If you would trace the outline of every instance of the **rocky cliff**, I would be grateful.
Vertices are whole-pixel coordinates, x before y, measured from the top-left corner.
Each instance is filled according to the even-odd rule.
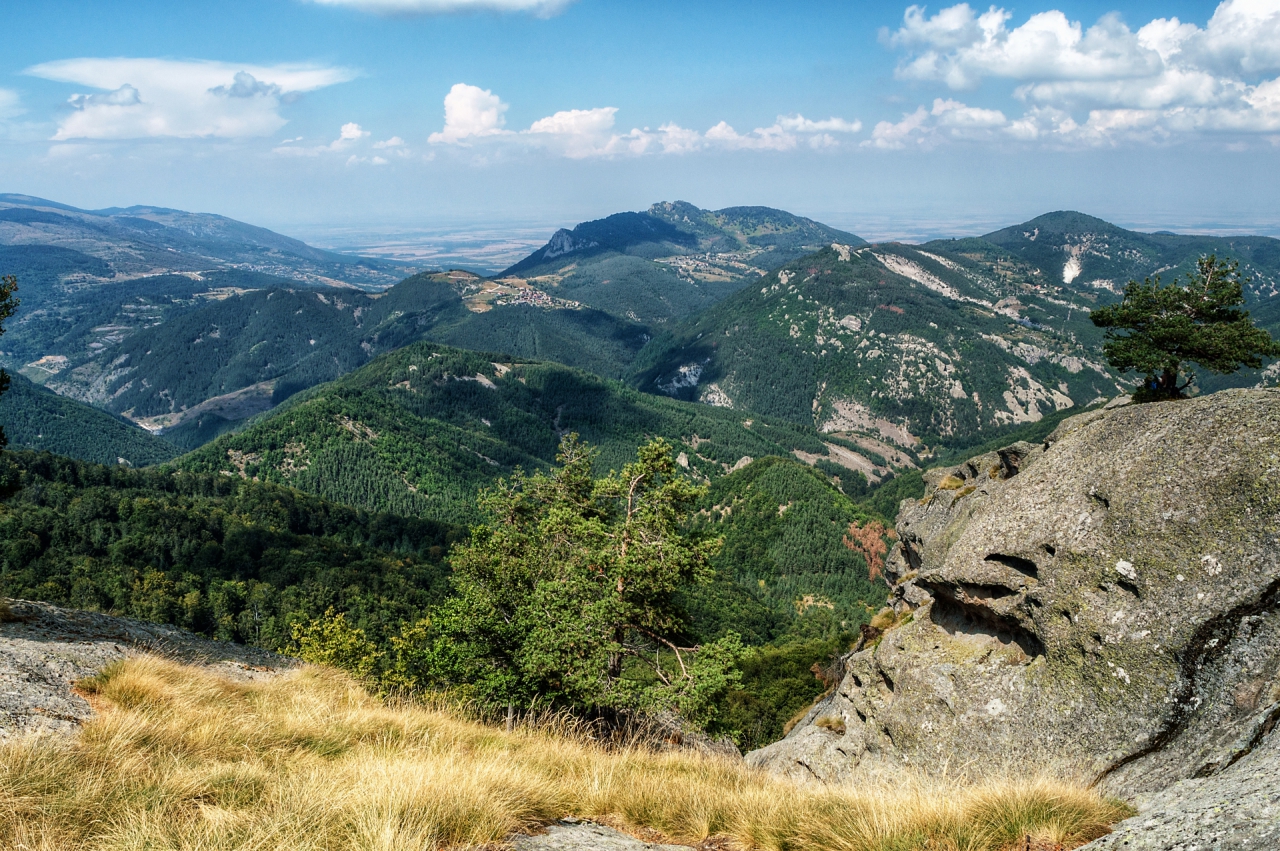
[[[1280,707],[1280,390],[1240,390],[1178,402],[1118,407],[1070,418],[1040,445],[1022,443],[926,475],[926,497],[902,503],[898,521],[899,542],[888,566],[895,626],[864,635],[863,646],[844,659],[843,681],[782,741],[749,755],[748,761],[782,774],[825,780],[856,778],[903,764],[948,771],[1043,770],[1092,778],[1117,795],[1179,807],[1165,791],[1180,781],[1199,783],[1243,770],[1280,777],[1280,744],[1273,732]],[[1280,823],[1275,782],[1262,788],[1273,828]]]
[[[33,733],[69,733],[93,716],[92,708],[75,683],[98,673],[108,665],[134,655],[149,653],[217,670],[222,675],[241,680],[271,676],[296,665],[298,661],[251,647],[213,641],[175,628],[97,613],[64,609],[44,603],[0,598],[0,741]]]

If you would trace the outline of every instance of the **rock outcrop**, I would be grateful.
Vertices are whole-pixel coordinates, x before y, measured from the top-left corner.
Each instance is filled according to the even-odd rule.
[[[953,772],[1050,771],[1095,780],[1113,794],[1157,805],[1153,794],[1194,778],[1229,778],[1234,767],[1280,766],[1280,744],[1272,730],[1280,716],[1280,390],[1254,390],[1091,412],[1067,420],[1041,445],[1017,444],[946,470],[929,471],[925,498],[902,503],[898,523],[899,542],[887,566],[896,626],[864,636],[865,645],[845,658],[843,681],[783,740],[748,756],[748,761],[785,775],[826,780],[851,779],[903,764]]]
[[[296,661],[255,648],[212,641],[179,629],[96,613],[63,609],[44,603],[0,599],[0,739],[21,734],[71,732],[94,714],[88,702],[75,691],[75,683],[102,670],[107,664],[141,653],[152,653],[188,663],[212,667],[224,675],[244,680],[268,676],[296,665]]]

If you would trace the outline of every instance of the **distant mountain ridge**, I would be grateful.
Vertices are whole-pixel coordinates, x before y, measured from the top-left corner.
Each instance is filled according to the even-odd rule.
[[[495,276],[499,278],[528,273],[571,255],[577,260],[608,252],[636,253],[653,259],[662,255],[704,252],[742,252],[764,256],[757,265],[767,269],[775,262],[783,262],[834,241],[857,245],[866,244],[859,237],[784,211],[766,207],[734,207],[716,211],[703,210],[686,202],[656,202],[647,212],[624,212],[557,231],[544,247]]]
[[[108,279],[169,273],[235,269],[271,274],[300,282],[321,285],[380,289],[417,270],[406,264],[356,257],[318,249],[290,237],[215,214],[195,213],[153,206],[112,207],[99,210],[86,210],[32,196],[0,193],[0,245],[51,246],[75,250],[108,263],[109,273],[99,276]]]
[[[633,368],[634,385],[655,392],[812,423],[824,432],[876,438],[903,446],[927,444],[962,445],[996,429],[1116,395],[1124,388],[1101,355],[1102,334],[1088,321],[1091,308],[1117,299],[1127,278],[1162,274],[1168,279],[1192,268],[1196,258],[1209,252],[1238,260],[1253,279],[1249,299],[1264,326],[1277,318],[1276,280],[1280,280],[1280,241],[1263,237],[1227,238],[1139,234],[1078,213],[1055,213],[978,238],[934,241],[917,247],[892,243],[861,247],[836,245],[790,263],[706,311],[669,329],[644,350]],[[1242,374],[1228,380],[1252,385],[1259,376]],[[1220,387],[1225,379],[1205,379],[1205,386]]]

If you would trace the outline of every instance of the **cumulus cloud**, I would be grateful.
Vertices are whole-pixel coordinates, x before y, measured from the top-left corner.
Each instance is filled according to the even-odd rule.
[[[877,123],[873,129],[871,138],[861,144],[867,146],[885,149],[902,149],[910,142],[920,142],[924,138],[920,131],[925,128],[930,115],[921,105],[914,113],[904,115],[901,121],[897,122],[882,121]]]
[[[361,11],[383,15],[425,15],[480,11],[499,12],[526,12],[542,17],[550,17],[558,13],[571,4],[574,0],[311,0],[321,5],[349,7]]]
[[[1280,0],[1223,0],[1203,27],[1174,18],[1158,18],[1133,31],[1116,13],[1105,15],[1088,28],[1057,10],[1038,12],[1019,25],[1011,27],[1012,13],[994,6],[981,13],[962,2],[929,16],[922,6],[909,6],[899,30],[881,33],[883,41],[906,54],[895,70],[899,78],[942,83],[954,91],[973,89],[989,78],[1015,81],[1014,96],[1028,105],[1024,116],[1002,122],[1003,115],[982,115],[962,105],[932,113],[936,121],[921,120],[908,135],[923,136],[926,128],[1004,129],[1011,137],[1024,139],[1065,138],[1094,142],[1128,138],[1158,139],[1188,132],[1275,132],[1280,129],[1280,106],[1275,99],[1280,59]],[[893,123],[883,121],[886,144],[901,142]]]
[[[273,149],[274,153],[290,156],[316,157],[337,152],[344,152],[371,136],[371,132],[364,129],[356,122],[348,122],[341,126],[337,137],[330,143],[311,146],[296,145],[303,137],[285,140]],[[348,164],[365,160],[352,154],[348,160]],[[374,148],[384,147],[383,143],[375,143]]]
[[[847,121],[841,118],[833,117],[823,120],[810,120],[799,114],[788,116],[778,116],[777,125],[784,130],[799,133],[857,133],[861,131],[862,125],[860,121]]]
[[[304,93],[352,79],[355,73],[343,68],[300,65],[253,66],[212,61],[114,58],[81,58],[45,63],[28,68],[25,73],[46,79],[86,86],[100,91],[74,94],[67,100],[71,111],[59,118],[55,140],[166,137],[194,138],[205,137],[233,138],[271,135],[287,123],[279,111],[281,104]]]
[[[445,120],[443,129],[427,137],[431,144],[469,145],[483,139],[547,150],[572,158],[605,157],[652,154],[683,154],[706,149],[789,151],[803,143],[816,150],[840,146],[833,133],[846,135],[861,132],[861,122],[834,117],[812,121],[799,114],[778,117],[773,125],[741,134],[723,120],[704,133],[669,122],[652,131],[648,126],[623,132],[616,128],[618,107],[562,110],[535,121],[525,130],[514,132],[505,128],[505,114],[509,106],[491,91],[458,82],[445,97]]]
[[[442,131],[430,135],[428,141],[433,144],[460,144],[472,139],[504,134],[505,116],[508,106],[490,91],[463,83],[456,83],[444,99],[445,124]]]

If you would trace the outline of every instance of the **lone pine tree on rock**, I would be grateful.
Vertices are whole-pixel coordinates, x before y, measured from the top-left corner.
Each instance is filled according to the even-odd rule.
[[[1112,366],[1122,372],[1137,371],[1146,375],[1143,385],[1134,395],[1135,402],[1180,398],[1195,376],[1189,375],[1179,384],[1186,362],[1220,374],[1232,373],[1244,367],[1260,368],[1264,357],[1280,357],[1280,347],[1266,331],[1254,325],[1247,310],[1242,310],[1244,282],[1236,261],[1219,261],[1213,254],[1197,260],[1197,271],[1182,285],[1176,282],[1163,286],[1158,276],[1128,283],[1121,302],[1094,310],[1092,317],[1094,324],[1107,330],[1104,352]]]

